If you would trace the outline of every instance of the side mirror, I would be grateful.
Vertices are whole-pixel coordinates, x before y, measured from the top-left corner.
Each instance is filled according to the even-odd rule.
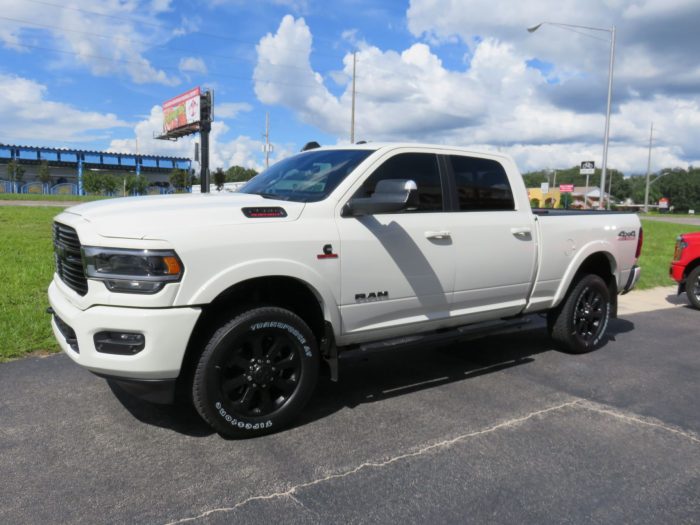
[[[417,207],[417,185],[413,180],[403,179],[386,179],[378,182],[374,192],[370,197],[364,198],[353,198],[345,205],[344,215],[357,216],[396,212]]]

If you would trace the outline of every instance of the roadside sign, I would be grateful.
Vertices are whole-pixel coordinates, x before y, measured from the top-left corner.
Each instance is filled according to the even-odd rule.
[[[595,165],[594,161],[582,161],[580,167],[580,174],[583,175],[593,175],[595,172]]]
[[[669,207],[669,199],[667,198],[661,198],[658,203],[659,210],[660,209],[668,209]]]
[[[574,189],[574,185],[572,184],[560,184],[559,189],[561,194],[562,193],[573,193]]]
[[[540,188],[543,195],[549,192],[549,184],[548,182],[544,182],[542,183]]]

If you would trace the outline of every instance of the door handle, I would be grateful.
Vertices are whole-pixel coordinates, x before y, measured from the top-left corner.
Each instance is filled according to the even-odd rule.
[[[450,238],[451,236],[451,232],[449,231],[444,230],[442,231],[426,231],[424,236],[428,239],[443,239]]]
[[[515,227],[510,229],[511,233],[515,236],[521,238],[526,238],[531,236],[532,230],[530,227]]]

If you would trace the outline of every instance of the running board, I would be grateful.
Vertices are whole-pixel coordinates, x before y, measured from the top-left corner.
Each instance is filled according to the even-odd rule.
[[[401,337],[363,344],[353,345],[338,349],[338,358],[343,359],[351,359],[372,353],[398,349],[414,348],[418,345],[432,344],[454,340],[469,340],[491,335],[511,333],[521,331],[533,322],[529,315],[528,317],[519,317],[506,320],[488,321],[466,325],[455,328],[442,330],[411,336]]]

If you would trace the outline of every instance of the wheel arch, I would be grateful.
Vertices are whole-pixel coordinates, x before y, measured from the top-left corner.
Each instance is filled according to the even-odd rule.
[[[259,306],[275,306],[292,311],[304,320],[316,337],[319,344],[326,333],[327,327],[331,321],[327,318],[329,313],[323,297],[313,286],[303,280],[287,275],[271,275],[247,279],[234,284],[223,290],[210,302],[202,307],[202,312],[190,336],[183,360],[178,383],[182,394],[187,394],[197,360],[211,334],[224,322],[241,312]]]
[[[568,268],[556,294],[553,303],[554,306],[558,306],[563,300],[570,289],[574,286],[581,276],[589,274],[598,275],[607,284],[613,306],[613,315],[616,314],[618,286],[617,285],[617,278],[618,270],[616,260],[613,254],[604,247],[598,247],[598,249],[591,249],[586,253],[582,253],[577,260],[573,261]]]
[[[696,267],[700,266],[700,257],[695,259],[686,265],[686,266],[684,270],[683,277],[685,280],[689,275]]]

